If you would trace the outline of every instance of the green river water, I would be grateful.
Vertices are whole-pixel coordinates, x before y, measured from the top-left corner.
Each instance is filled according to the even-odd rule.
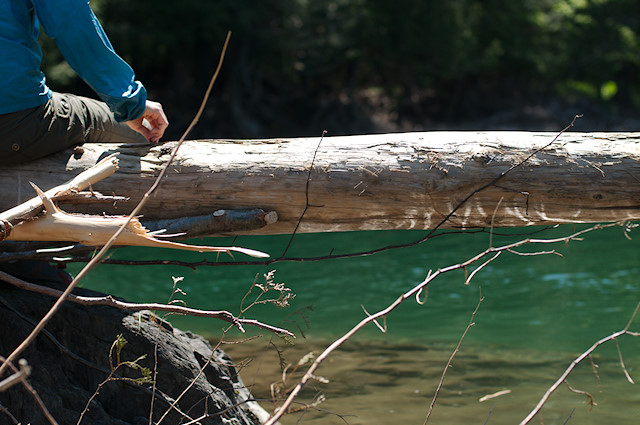
[[[447,360],[468,323],[482,291],[484,300],[447,375],[429,424],[519,424],[574,359],[598,340],[624,327],[640,299],[640,231],[631,231],[629,241],[618,227],[588,233],[582,241],[519,249],[525,251],[554,249],[563,255],[521,256],[506,253],[480,271],[467,287],[463,270],[443,275],[430,284],[426,304],[420,305],[412,298],[388,316],[386,334],[371,325],[329,357],[318,373],[332,382],[309,384],[300,400],[307,402],[322,392],[328,400],[319,406],[329,412],[310,411],[285,418],[283,424],[422,424]],[[281,309],[268,305],[251,308],[245,316],[274,324],[284,323],[299,335],[292,347],[275,338],[287,361],[295,364],[306,352],[320,351],[364,317],[362,305],[371,313],[383,308],[434,270],[460,262],[489,247],[491,237],[494,247],[524,237],[515,235],[532,229],[510,229],[507,236],[487,233],[442,235],[417,246],[362,257],[315,262],[283,262],[267,266],[206,266],[193,269],[177,266],[101,266],[89,274],[83,285],[135,301],[166,302],[172,291],[172,275],[185,277],[178,285],[187,295],[179,295],[189,306],[206,309],[225,309],[238,314],[240,302],[256,276],[274,269],[276,282],[284,282],[296,295],[289,308]],[[579,365],[567,381],[573,388],[591,393],[597,405],[590,410],[583,395],[572,393],[563,384],[549,400],[536,424],[640,424],[640,387],[628,382],[621,367],[615,343],[610,342],[597,349],[593,358],[598,367],[598,380],[589,362]],[[368,250],[419,239],[425,232],[412,231],[297,234],[287,255],[308,257]],[[222,347],[238,362],[248,363],[241,375],[256,397],[269,398],[269,384],[282,377],[270,335],[247,342]],[[215,255],[151,249],[126,248],[114,252],[112,258],[131,259],[216,260]],[[206,244],[232,244],[262,250],[279,257],[290,236],[206,239]],[[220,339],[224,322],[174,316],[169,320],[179,328],[192,330],[213,340]],[[627,370],[633,379],[640,381],[640,339],[626,335],[618,340]],[[536,238],[558,237],[586,227],[569,226],[543,231]],[[510,393],[481,402],[480,397],[505,390]],[[225,340],[239,340],[245,336],[233,331]],[[640,330],[640,317],[631,329]],[[248,336],[260,334],[248,329]]]

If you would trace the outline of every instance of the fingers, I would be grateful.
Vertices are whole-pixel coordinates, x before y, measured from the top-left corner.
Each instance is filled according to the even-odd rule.
[[[147,101],[146,108],[143,117],[150,126],[144,129],[148,131],[148,136],[144,133],[148,140],[154,143],[158,142],[162,137],[169,124],[161,104],[153,101]]]
[[[155,137],[148,128],[143,125],[143,119],[142,117],[136,120],[126,121],[125,123],[133,130],[143,135],[149,142],[153,142],[152,138]]]
[[[160,103],[147,100],[145,110],[142,116],[135,120],[127,121],[126,123],[129,127],[143,135],[150,143],[157,143],[162,137],[169,124],[161,104]]]

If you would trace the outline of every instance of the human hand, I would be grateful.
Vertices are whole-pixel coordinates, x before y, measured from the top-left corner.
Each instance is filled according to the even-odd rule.
[[[140,118],[126,122],[127,125],[134,130],[140,133],[151,143],[157,143],[163,135],[165,130],[169,124],[162,107],[160,103],[147,100],[145,110],[143,114]]]

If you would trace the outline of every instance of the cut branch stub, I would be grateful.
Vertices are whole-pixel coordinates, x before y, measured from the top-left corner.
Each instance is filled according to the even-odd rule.
[[[11,233],[12,227],[11,223],[5,220],[0,220],[0,242],[4,240],[9,237]]]

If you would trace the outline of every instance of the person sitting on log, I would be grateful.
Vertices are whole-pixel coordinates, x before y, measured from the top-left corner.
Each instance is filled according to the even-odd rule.
[[[88,0],[0,0],[0,106],[0,164],[7,165],[30,161],[85,142],[147,143],[159,141],[169,124],[160,103],[147,100],[147,93],[143,85],[136,80],[132,68],[117,55],[91,8]],[[55,42],[69,64],[104,102],[78,96],[53,92],[47,87],[45,77],[40,69],[42,54],[38,41],[40,23],[44,30]]]
[[[160,103],[147,100],[147,93],[143,85],[136,80],[132,68],[117,55],[91,8],[88,0],[0,0],[0,165],[12,165],[36,159],[85,142],[147,143],[159,141],[169,124]],[[69,64],[104,102],[78,96],[53,92],[47,87],[45,77],[41,70],[42,52],[38,42],[40,23],[44,30],[55,42]],[[65,285],[71,281],[71,275],[42,261],[22,261],[0,264],[0,269],[13,275],[34,282],[53,282]]]

